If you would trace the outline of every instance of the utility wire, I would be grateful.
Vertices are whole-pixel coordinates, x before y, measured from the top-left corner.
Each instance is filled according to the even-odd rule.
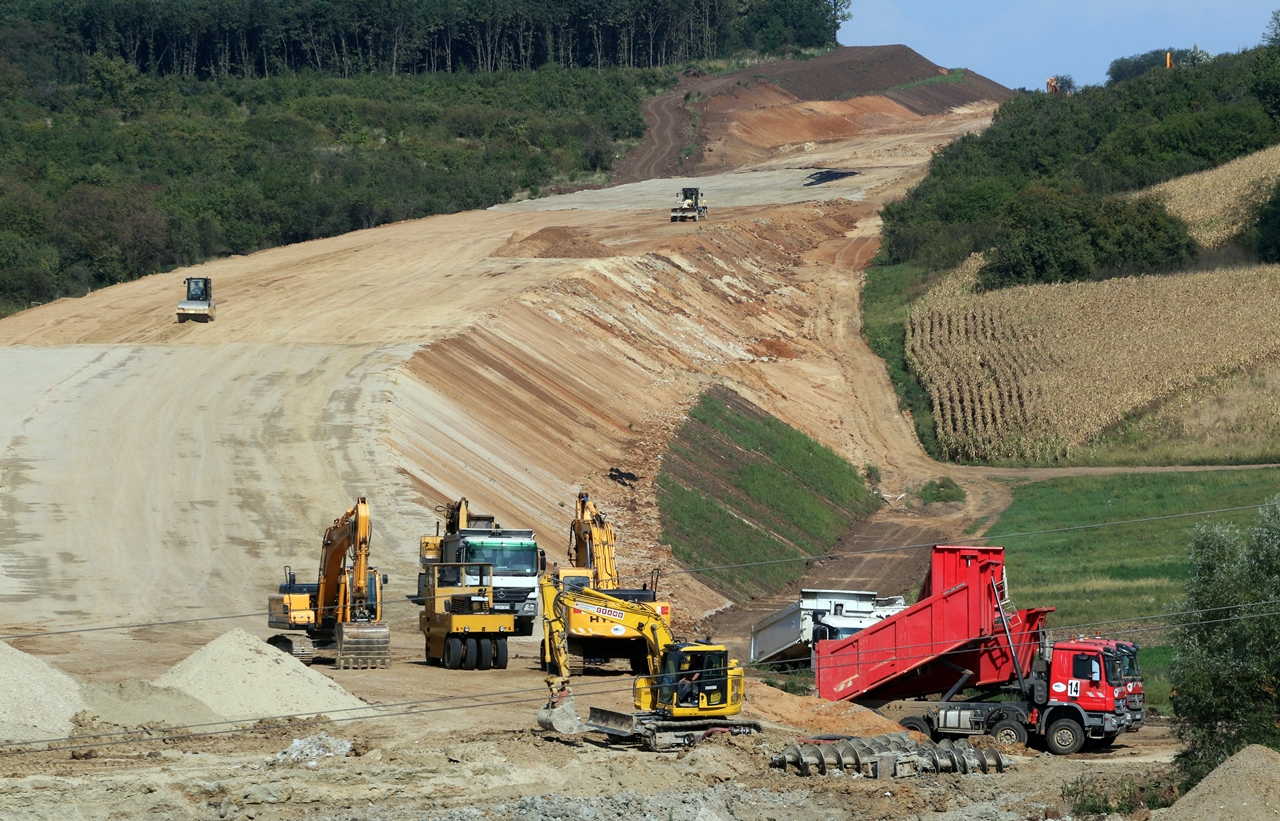
[[[1017,533],[952,540],[952,544],[961,544],[1099,528],[1260,509],[1275,506],[1275,502],[1251,505],[1175,514]],[[666,571],[660,575],[667,576],[695,574],[798,562],[816,562],[828,559],[919,549],[933,547],[933,543],[915,544],[745,563]],[[0,640],[7,640],[34,637],[176,625],[223,620],[260,617],[269,615],[268,610],[234,615],[223,615],[127,624],[45,631],[35,631],[17,634],[0,635]],[[419,606],[417,601],[406,598],[383,601],[382,606],[412,604]],[[618,576],[619,579],[649,579],[648,575]],[[336,607],[326,606],[316,609],[322,612]],[[450,598],[443,594],[433,598]]]

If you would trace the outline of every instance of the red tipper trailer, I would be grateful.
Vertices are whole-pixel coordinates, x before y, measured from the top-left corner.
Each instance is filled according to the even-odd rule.
[[[1053,607],[1010,611],[1002,547],[937,546],[917,603],[845,639],[818,642],[813,655],[818,694],[827,700],[852,700],[875,704],[897,699],[936,697],[925,703],[924,715],[903,720],[904,725],[935,735],[968,735],[988,733],[1007,743],[1026,743],[1030,732],[1043,736],[1052,753],[1073,753],[1089,741],[1105,746],[1130,725],[1120,661],[1114,649],[1077,643],[1046,644],[1043,623]],[[966,686],[980,692],[977,700],[958,702],[951,699]]]

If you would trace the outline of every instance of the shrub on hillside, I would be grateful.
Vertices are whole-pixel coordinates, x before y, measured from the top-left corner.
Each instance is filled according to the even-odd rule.
[[[1261,207],[1254,235],[1257,251],[1262,261],[1270,263],[1280,263],[1280,186],[1278,186],[1268,201]]]
[[[1124,274],[1158,272],[1179,268],[1195,257],[1196,249],[1185,224],[1169,214],[1161,202],[1150,198],[1101,200],[1077,190],[1067,192],[1048,185],[1033,185],[1022,190],[1005,205],[992,246],[978,275],[980,287],[990,289],[1030,283],[1084,281]]]
[[[1173,701],[1178,736],[1188,745],[1175,759],[1189,786],[1199,781],[1223,761],[1249,744],[1260,744],[1280,750],[1280,655],[1275,652],[1276,637],[1280,635],[1280,616],[1269,602],[1280,598],[1280,496],[1274,496],[1262,507],[1247,534],[1228,526],[1202,524],[1195,529],[1191,544],[1191,568],[1173,637],[1175,652],[1170,678],[1177,694]]]

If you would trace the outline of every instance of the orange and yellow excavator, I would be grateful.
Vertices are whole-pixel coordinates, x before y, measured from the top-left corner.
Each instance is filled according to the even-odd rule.
[[[306,632],[276,635],[268,639],[269,643],[309,665],[317,651],[335,650],[335,665],[341,668],[386,668],[390,661],[390,626],[382,620],[382,589],[386,581],[368,561],[372,529],[367,498],[359,497],[355,505],[334,521],[323,536],[318,582],[314,584],[298,583],[294,572],[286,565],[284,582],[277,593],[269,597],[269,627]]]

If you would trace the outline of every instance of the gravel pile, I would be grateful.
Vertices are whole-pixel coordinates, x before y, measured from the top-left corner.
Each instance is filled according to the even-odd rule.
[[[1152,819],[1162,821],[1276,821],[1280,818],[1280,753],[1259,745],[1250,745],[1228,759],[1170,808],[1152,813]]]
[[[28,741],[66,736],[73,730],[72,717],[78,712],[87,708],[78,684],[73,678],[40,659],[0,642],[0,741]]]
[[[290,746],[285,750],[276,754],[275,760],[279,762],[308,762],[327,757],[344,757],[349,754],[352,748],[351,742],[330,736],[326,733],[322,733],[302,739],[294,739]]]
[[[224,719],[238,721],[277,716],[328,714],[332,717],[349,717],[359,714],[352,711],[367,705],[324,675],[239,628],[221,636],[198,650],[154,681],[153,685],[179,690],[203,702]]]

